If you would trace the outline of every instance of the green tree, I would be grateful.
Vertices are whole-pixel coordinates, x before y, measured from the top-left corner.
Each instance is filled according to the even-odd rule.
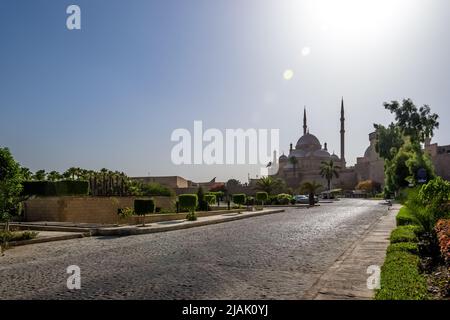
[[[50,181],[57,181],[61,179],[62,177],[62,176],[59,172],[55,171],[52,171],[47,174],[47,179]]]
[[[205,195],[202,187],[200,186],[197,191],[198,205],[199,212],[200,211],[207,211],[208,207],[208,203],[205,200],[204,195]]]
[[[380,124],[373,124],[376,130],[377,136],[377,141],[375,147],[376,151],[380,156],[382,158],[388,160],[392,160],[395,156],[404,143],[404,139],[400,129],[395,124],[391,123],[388,127],[386,127]]]
[[[256,189],[259,190],[267,192],[268,194],[272,194],[280,185],[280,181],[270,176],[266,177],[263,177],[259,179],[256,183]]]
[[[30,169],[25,167],[21,167],[20,169],[23,180],[28,181],[32,180],[33,176],[33,175]]]
[[[301,193],[307,193],[309,197],[309,205],[314,206],[315,204],[315,196],[319,189],[320,190],[322,187],[323,186],[314,181],[311,182],[306,182],[301,185],[300,189]]]
[[[41,169],[41,170],[36,171],[33,177],[34,180],[41,181],[45,180],[46,176],[46,174],[45,170]]]
[[[383,106],[388,110],[395,115],[396,125],[401,131],[404,136],[409,136],[412,143],[423,143],[427,137],[432,137],[435,129],[439,128],[438,115],[432,112],[428,105],[424,105],[419,108],[416,107],[411,99],[403,99],[401,104],[397,101],[391,101],[391,103],[384,102]]]
[[[328,160],[330,161],[325,161],[321,162],[320,172],[321,176],[327,180],[328,191],[329,190],[331,189],[331,182],[333,178],[334,177],[339,178],[339,174],[338,170],[341,168],[338,166],[336,166],[333,160]]]
[[[9,231],[9,221],[11,216],[19,214],[21,198],[19,197],[22,190],[22,178],[20,166],[14,159],[8,148],[0,148],[0,219],[5,222],[5,231]]]

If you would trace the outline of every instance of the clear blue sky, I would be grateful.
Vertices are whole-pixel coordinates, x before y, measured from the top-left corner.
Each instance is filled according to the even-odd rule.
[[[170,141],[171,132],[178,127],[192,130],[194,120],[203,120],[205,128],[280,128],[280,150],[285,151],[300,137],[303,106],[307,105],[310,131],[339,154],[339,107],[341,95],[346,100],[347,160],[351,165],[365,151],[373,122],[388,123],[393,119],[381,105],[385,101],[410,97],[419,105],[426,103],[440,116],[441,127],[433,140],[443,144],[450,144],[450,89],[450,2],[446,0],[343,1],[231,0],[96,1],[0,0],[0,146],[8,146],[21,164],[30,168],[63,171],[72,165],[96,170],[102,167],[123,171],[130,175],[179,175],[198,181],[209,180],[216,175],[220,181],[233,177],[242,180],[259,173],[259,166],[176,166],[171,164],[170,153],[174,143]],[[82,13],[82,30],[70,31],[66,29],[66,9],[69,4],[80,5]],[[284,70],[292,70],[294,76],[288,81],[283,76]]]

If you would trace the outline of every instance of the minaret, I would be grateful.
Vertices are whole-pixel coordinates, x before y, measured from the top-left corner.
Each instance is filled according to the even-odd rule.
[[[340,156],[342,164],[342,166],[344,169],[346,165],[345,156],[345,126],[344,107],[344,103],[343,98],[342,96],[341,103],[341,116],[340,120],[341,124],[340,134],[341,142],[341,156]]]
[[[306,135],[307,131],[307,125],[306,110],[306,105],[304,108],[303,126],[303,135]]]

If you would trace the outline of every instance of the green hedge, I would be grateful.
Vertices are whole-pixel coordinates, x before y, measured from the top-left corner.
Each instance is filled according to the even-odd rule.
[[[385,262],[381,269],[381,288],[376,292],[375,297],[376,300],[423,300],[428,298],[427,284],[424,276],[419,273],[418,265],[420,260],[418,256],[404,250],[399,250],[400,246],[398,246],[394,249],[392,248],[388,248],[388,253],[386,257]],[[403,249],[411,245],[402,244]]]
[[[408,225],[404,226],[400,226],[393,230],[390,236],[390,239],[391,243],[408,242],[418,242],[417,232],[421,231],[419,230],[421,229],[417,226],[411,225]]]
[[[246,195],[244,194],[234,194],[232,198],[234,203],[239,205],[240,206],[245,204],[246,200]]]
[[[179,202],[179,206],[181,210],[187,210],[192,212],[195,211],[196,208],[198,204],[198,196],[195,194],[183,194],[178,196]]]
[[[409,242],[400,242],[396,243],[391,243],[387,249],[387,254],[391,253],[395,251],[401,251],[406,252],[417,255],[419,252],[418,245],[417,243]]]
[[[25,181],[23,184],[23,188],[22,195],[51,196],[59,196],[82,195],[87,195],[89,191],[89,185],[87,181],[77,180],[65,180],[56,182],[50,181]]]
[[[217,200],[217,198],[215,194],[206,194],[204,195],[204,199],[209,205],[213,205],[216,204]]]
[[[155,209],[155,205],[154,200],[150,199],[135,199],[134,202],[134,210],[135,214],[140,215],[144,215],[154,213]]]
[[[257,201],[266,203],[268,201],[269,197],[267,192],[256,192],[256,195],[255,196]]]
[[[414,225],[418,224],[418,222],[409,209],[405,206],[403,207],[402,207],[396,217],[396,222],[397,226],[410,225]]]

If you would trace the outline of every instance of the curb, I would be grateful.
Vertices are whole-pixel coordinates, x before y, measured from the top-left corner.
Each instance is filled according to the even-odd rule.
[[[39,238],[27,240],[16,241],[8,242],[8,246],[13,247],[26,245],[33,244],[50,242],[57,241],[68,240],[78,238],[82,238],[88,236],[90,236],[90,234],[86,234],[76,233],[78,234],[74,234],[59,236],[57,236],[45,238]]]
[[[268,210],[264,212],[258,212],[243,214],[238,214],[235,216],[211,220],[202,221],[186,222],[182,222],[178,225],[155,227],[150,227],[146,228],[144,227],[130,226],[115,228],[102,228],[98,229],[95,235],[104,236],[119,236],[134,235],[154,233],[186,229],[191,228],[221,223],[230,221],[234,221],[253,217],[284,212],[284,209],[279,209],[277,210]]]

